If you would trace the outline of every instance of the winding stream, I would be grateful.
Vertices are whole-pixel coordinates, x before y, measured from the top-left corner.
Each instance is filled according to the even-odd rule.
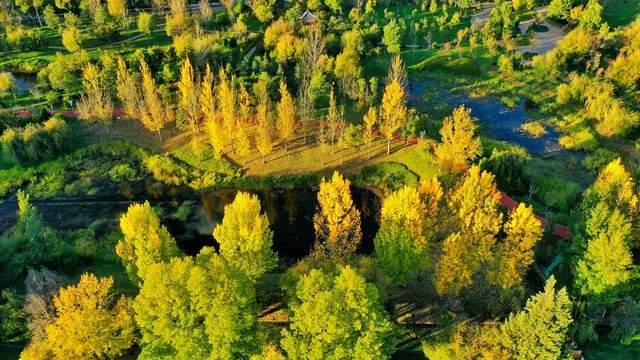
[[[525,110],[524,101],[520,102],[516,108],[510,108],[495,99],[489,98],[475,99],[464,93],[454,93],[448,90],[444,85],[433,79],[422,79],[409,81],[409,91],[411,95],[409,99],[409,104],[418,108],[427,106],[434,101],[447,103],[452,108],[464,105],[472,110],[472,116],[477,119],[484,133],[492,138],[513,143],[518,145],[535,155],[547,155],[567,152],[558,145],[560,134],[554,129],[547,126],[545,135],[535,138],[521,131],[520,126],[525,123],[532,120]]]

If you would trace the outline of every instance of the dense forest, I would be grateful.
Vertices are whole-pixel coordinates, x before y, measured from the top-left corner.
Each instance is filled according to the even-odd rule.
[[[628,359],[640,359],[640,189],[634,180],[640,177],[640,0],[499,0],[483,3],[473,0],[248,0],[149,0],[0,0],[0,358],[25,360],[108,359]]]

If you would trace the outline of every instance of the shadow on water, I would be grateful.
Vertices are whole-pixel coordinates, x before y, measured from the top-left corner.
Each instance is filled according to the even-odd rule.
[[[292,189],[276,189],[254,192],[260,199],[263,211],[267,216],[274,234],[274,248],[282,259],[289,260],[299,259],[309,254],[313,246],[314,239],[313,216],[318,205],[316,191],[310,188],[296,188]],[[167,226],[175,233],[183,236],[176,235],[180,247],[189,254],[195,254],[204,246],[218,246],[212,236],[213,228],[222,221],[225,206],[232,202],[238,190],[232,189],[223,189],[203,194],[201,203],[194,207],[187,221],[183,223],[178,221],[168,222]],[[352,188],[352,195],[354,203],[361,213],[363,240],[358,252],[367,254],[373,252],[373,239],[379,227],[377,219],[380,207],[380,200],[374,193],[366,189]]]
[[[472,110],[472,116],[477,119],[484,132],[492,138],[513,143],[518,145],[535,155],[555,155],[565,152],[559,145],[558,140],[560,135],[555,129],[547,127],[547,133],[541,137],[535,138],[523,133],[520,129],[521,125],[531,120],[526,112],[524,100],[520,102],[516,108],[510,108],[495,99],[490,98],[474,99],[465,93],[453,93],[435,79],[428,79],[412,80],[408,83],[411,96],[409,100],[410,105],[420,108],[426,106],[429,100],[447,103],[452,108],[464,105]]]
[[[310,188],[296,188],[292,189],[275,189],[253,192],[260,198],[263,212],[267,214],[274,234],[274,247],[285,264],[305,256],[312,250],[314,239],[313,216],[317,207],[317,190]],[[162,222],[176,239],[180,248],[190,255],[196,255],[204,245],[218,247],[212,235],[214,226],[222,221],[225,206],[232,202],[238,190],[234,189],[221,189],[204,193],[201,197],[154,200],[149,199],[152,206],[161,209]],[[34,202],[46,224],[60,230],[70,230],[88,227],[95,220],[103,221],[106,230],[117,229],[119,218],[132,203],[145,201],[142,199],[134,201],[109,198],[70,198],[70,199],[38,201]],[[366,254],[373,252],[373,239],[378,229],[380,200],[372,191],[361,188],[352,188],[354,203],[361,213],[363,240],[358,252]],[[17,207],[15,196],[0,204],[0,235],[14,224]]]

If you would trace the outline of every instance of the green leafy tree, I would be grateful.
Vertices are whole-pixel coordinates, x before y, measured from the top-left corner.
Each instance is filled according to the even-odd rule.
[[[382,42],[386,47],[388,53],[393,54],[399,54],[401,47],[401,42],[403,35],[403,29],[401,24],[393,18],[383,29],[383,33]]]
[[[130,279],[136,283],[145,278],[145,274],[149,267],[155,263],[168,261],[172,258],[181,254],[174,239],[165,227],[160,224],[160,221],[148,202],[142,204],[134,204],[129,207],[127,211],[120,219],[120,228],[124,236],[116,246],[116,252],[123,262]]]
[[[239,192],[232,203],[225,207],[223,221],[216,226],[213,232],[213,236],[220,245],[220,254],[225,259],[242,270],[251,279],[255,281],[276,265],[277,255],[272,251],[273,233],[269,228],[269,222],[266,214],[261,213],[261,206],[258,197],[244,192]]]
[[[546,360],[565,359],[569,357],[569,350],[567,333],[572,321],[572,305],[565,288],[558,290],[554,289],[556,282],[553,276],[547,280],[543,292],[532,296],[527,302],[524,310],[510,316],[500,328],[498,336],[499,345],[508,359],[537,360]]]
[[[282,331],[281,345],[290,360],[315,360],[352,358],[357,359],[389,359],[394,347],[392,335],[394,328],[383,308],[378,290],[375,285],[369,283],[350,266],[341,268],[337,276],[313,269],[309,274],[302,277],[297,283],[295,297],[291,305],[291,324],[289,328]]]
[[[314,216],[314,226],[316,237],[316,242],[314,248],[314,254],[321,258],[326,257],[340,259],[348,259],[354,255],[362,239],[360,212],[353,203],[350,190],[350,181],[335,171],[330,181],[322,180],[318,194],[319,209]]]
[[[417,190],[411,187],[406,187],[387,196],[384,201],[381,212],[381,221],[380,228],[374,240],[376,259],[386,274],[397,284],[405,284],[414,279],[420,269],[424,264],[427,242],[424,232],[424,219],[426,215],[426,209]]]
[[[598,29],[601,25],[603,21],[602,15],[603,7],[598,0],[589,0],[580,17],[579,21],[579,25],[590,29]]]
[[[570,17],[570,11],[573,4],[573,0],[552,0],[549,4],[547,14],[548,18],[557,20],[568,21]]]
[[[149,35],[152,31],[155,24],[154,23],[154,15],[150,13],[145,12],[141,12],[138,16],[137,27],[138,31],[145,34]]]
[[[69,27],[64,29],[62,33],[62,42],[64,46],[68,51],[73,53],[81,50],[82,41],[81,34],[79,29],[75,27]]]
[[[142,349],[139,359],[220,359],[245,358],[254,352],[254,329],[256,317],[255,292],[251,282],[242,271],[233,266],[216,254],[213,248],[204,248],[197,257],[174,258],[169,263],[157,263],[150,267],[140,292],[134,301],[135,318],[142,335],[141,343]]]

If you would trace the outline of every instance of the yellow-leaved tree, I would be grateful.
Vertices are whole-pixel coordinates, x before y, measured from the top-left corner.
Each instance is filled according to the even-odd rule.
[[[208,137],[208,139],[212,147],[214,156],[218,159],[221,158],[225,143],[225,132],[218,112],[216,106],[216,100],[214,96],[213,85],[213,73],[212,73],[209,65],[207,64],[204,78],[203,76],[199,98],[202,113],[204,117],[205,127]]]
[[[242,270],[254,282],[277,264],[277,255],[272,251],[273,233],[269,227],[269,222],[266,214],[262,213],[260,201],[257,196],[242,192],[239,192],[232,203],[224,207],[224,216],[222,222],[215,227],[213,235],[220,246],[220,255],[231,264]]]
[[[82,95],[78,104],[79,117],[88,120],[110,121],[113,115],[113,101],[109,95],[105,90],[100,80],[100,74],[96,65],[89,63],[83,69],[82,83],[85,91]]]
[[[122,104],[127,115],[133,118],[140,118],[141,97],[138,85],[133,75],[128,70],[125,60],[120,55],[117,59],[116,77],[116,92],[118,98]],[[154,131],[158,131],[158,135],[161,137],[159,130]]]
[[[281,81],[279,86],[280,96],[280,101],[277,105],[277,115],[276,126],[282,140],[284,140],[285,152],[288,152],[288,143],[293,137],[295,130],[295,118],[296,110],[294,101],[284,81]]]
[[[201,116],[201,107],[198,100],[197,82],[192,64],[188,57],[182,62],[180,74],[181,73],[180,81],[177,83],[179,98],[178,104],[182,114],[194,136],[197,136],[199,132],[199,123]]]
[[[222,119],[222,123],[228,139],[231,143],[232,151],[234,150],[234,142],[236,126],[236,94],[232,79],[229,79],[223,67],[221,67],[219,71],[217,90],[218,104],[218,110]]]
[[[50,324],[46,326],[46,338],[40,342],[30,344],[21,355],[21,359],[83,359],[116,358],[125,353],[132,345],[135,339],[135,328],[133,312],[127,299],[123,296],[116,301],[112,288],[113,284],[113,278],[99,278],[92,274],[85,273],[81,276],[78,284],[61,289],[53,301],[56,312],[56,316]]]
[[[494,244],[502,223],[502,213],[498,210],[500,194],[496,188],[493,175],[485,171],[481,171],[479,167],[474,165],[470,169],[467,176],[453,193],[449,205],[456,219],[458,231],[451,234],[443,241],[441,254],[436,266],[436,289],[439,294],[450,293],[457,293],[465,287],[472,284],[473,276],[482,265],[491,258]]]
[[[477,157],[481,152],[481,143],[479,137],[475,136],[476,126],[470,115],[471,110],[462,106],[455,109],[452,115],[446,118],[440,131],[440,134],[442,139],[435,149],[435,154],[437,162],[441,170],[456,174],[464,172],[467,169],[469,161]]]
[[[406,186],[402,189],[394,192],[385,198],[381,212],[381,221],[380,228],[374,241],[376,259],[386,274],[397,284],[405,284],[413,280],[424,265],[425,256],[427,247],[427,239],[424,233],[425,228],[424,220],[427,215],[425,206],[416,188]]]
[[[319,258],[348,259],[355,253],[362,239],[360,213],[353,203],[350,190],[350,181],[335,171],[330,181],[322,180],[319,191],[317,195],[319,204],[318,210],[314,216],[314,226],[316,237],[314,248],[314,257]]]
[[[140,69],[142,76],[142,97],[143,101],[140,110],[140,120],[145,127],[149,130],[158,132],[160,137],[160,130],[165,126],[167,119],[165,108],[150,70],[145,60],[141,56],[140,61]]]
[[[406,120],[407,116],[407,109],[405,103],[405,90],[398,79],[392,79],[390,83],[385,88],[380,109],[380,123],[379,127],[381,132],[387,140],[387,154],[390,154],[390,143],[396,131],[397,131],[402,127]]]
[[[379,122],[378,117],[378,112],[376,107],[373,106],[368,109],[367,113],[363,116],[364,130],[364,135],[365,141],[368,146],[368,158],[371,159],[371,146],[375,138],[374,129],[375,125]]]
[[[130,278],[134,283],[138,283],[143,280],[148,267],[155,263],[168,261],[170,258],[181,255],[175,240],[164,226],[160,225],[160,221],[148,201],[143,204],[134,204],[129,207],[127,211],[120,219],[120,228],[124,236],[116,246],[116,253],[122,260],[126,270]]]
[[[521,204],[510,214],[509,220],[504,226],[504,232],[506,236],[497,246],[493,262],[489,272],[489,279],[494,283],[505,289],[522,284],[522,282],[527,270],[534,260],[534,247],[541,238],[543,233],[543,228],[541,222],[535,216],[532,207]]]

